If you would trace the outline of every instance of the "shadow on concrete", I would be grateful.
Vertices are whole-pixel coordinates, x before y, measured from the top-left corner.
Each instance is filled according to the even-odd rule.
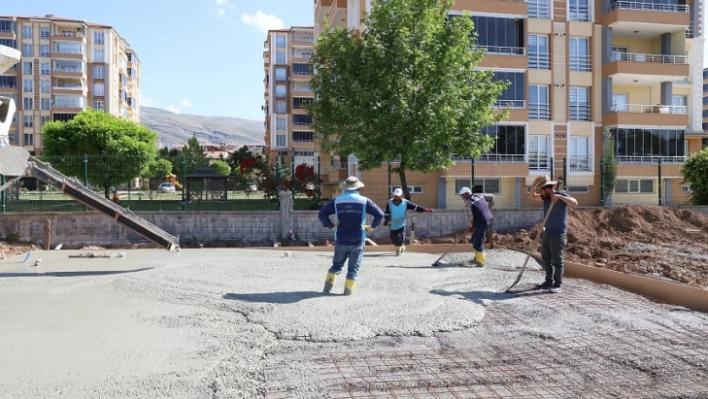
[[[112,275],[116,275],[140,272],[153,269],[151,268],[141,268],[141,269],[122,271],[87,271],[65,272],[48,272],[26,273],[0,273],[0,278],[27,277],[70,277],[93,276]]]
[[[261,293],[250,293],[246,294],[228,293],[223,296],[223,299],[232,300],[237,300],[246,302],[259,303],[286,304],[296,303],[304,300],[327,296],[337,296],[337,294],[327,294],[317,291],[299,291],[295,292],[283,292]]]
[[[455,264],[448,264],[442,263],[437,266],[433,266],[430,264],[418,266],[404,266],[400,265],[384,266],[387,268],[411,269],[443,269],[449,268],[472,269],[480,269],[476,268],[462,267]]]
[[[471,291],[465,292],[457,291],[431,290],[429,293],[442,296],[460,296],[462,300],[468,300],[480,305],[485,305],[484,301],[502,301],[517,298],[520,296],[526,296],[547,295],[547,290],[538,290],[519,292],[513,292],[507,293],[503,292],[483,291]]]

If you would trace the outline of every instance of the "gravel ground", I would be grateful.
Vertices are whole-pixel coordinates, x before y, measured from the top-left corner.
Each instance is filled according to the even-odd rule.
[[[561,294],[554,295],[528,289],[542,278],[533,259],[515,294],[500,293],[513,281],[526,255],[508,250],[489,250],[487,268],[430,267],[439,256],[408,253],[399,258],[387,253],[366,253],[354,296],[343,297],[343,276],[336,282],[333,296],[320,294],[332,253],[294,252],[287,258],[282,251],[234,249],[195,249],[172,253],[156,250],[127,250],[125,258],[97,259],[68,259],[75,251],[46,251],[33,254],[43,259],[37,268],[21,263],[23,255],[0,261],[0,388],[0,398],[220,398],[337,397],[335,386],[345,390],[341,376],[327,377],[333,353],[376,354],[382,351],[452,350],[465,352],[518,344],[527,348],[580,334],[609,334],[629,330],[652,331],[658,329],[708,331],[707,315],[655,303],[632,294],[580,280],[568,279]],[[470,254],[452,254],[443,259],[451,265],[469,258]],[[705,364],[697,369],[708,378]]]

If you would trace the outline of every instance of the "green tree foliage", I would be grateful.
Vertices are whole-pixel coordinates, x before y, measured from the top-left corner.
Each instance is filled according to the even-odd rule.
[[[147,185],[149,189],[156,189],[159,184],[166,179],[166,176],[171,173],[173,166],[169,160],[161,158],[150,160],[141,173],[141,177],[148,180]]]
[[[603,168],[602,172],[604,199],[606,205],[608,199],[614,190],[616,185],[617,169],[615,150],[615,138],[609,127],[603,127],[602,138],[602,152]]]
[[[158,150],[157,159],[163,159],[168,160],[172,165],[172,169],[170,172],[176,176],[179,176],[181,172],[178,168],[182,167],[181,166],[182,152],[177,149],[168,149],[166,146]]]
[[[405,175],[406,170],[426,172],[444,170],[453,164],[452,155],[476,157],[489,149],[494,141],[481,130],[506,118],[507,111],[492,108],[508,83],[492,81],[493,72],[476,70],[484,52],[474,48],[476,36],[471,17],[448,18],[448,12],[454,0],[399,0],[375,2],[370,14],[365,17],[366,28],[361,34],[340,28],[323,32],[316,42],[312,62],[317,71],[310,84],[317,100],[307,106],[323,149],[342,155],[354,154],[359,158],[359,168],[367,170],[380,168],[383,162],[401,160],[392,167],[399,175],[406,197],[410,198]]]
[[[222,160],[215,160],[210,166],[216,169],[216,170],[218,174],[227,176],[231,173],[231,169],[226,161]]]
[[[185,163],[185,170],[186,174],[191,174],[195,172],[197,168],[208,166],[210,162],[204,150],[196,137],[197,136],[192,136],[188,141],[186,146],[182,150],[182,154],[184,155]]]
[[[265,172],[267,168],[265,155],[253,153],[247,146],[243,146],[236,151],[230,154],[227,158],[227,162],[231,168],[233,177],[235,179],[237,188],[248,193],[252,185],[255,185],[261,181],[261,177]]]
[[[691,188],[691,202],[695,205],[708,205],[708,147],[704,147],[702,151],[694,154],[682,165],[681,170],[682,176],[685,182],[689,183]]]
[[[68,122],[49,122],[42,129],[44,154],[53,160],[53,166],[66,175],[80,177],[84,176],[84,162],[82,154],[89,155],[91,162],[88,169],[88,180],[91,184],[104,188],[106,198],[109,198],[109,187],[126,183],[139,176],[149,162],[155,158],[156,150],[157,133],[143,125],[120,119],[110,114],[89,109],[84,111]]]
[[[260,177],[260,186],[264,193],[264,196],[272,201],[277,201],[279,197],[279,191],[291,189],[293,183],[291,179],[291,174],[290,169],[284,166],[280,158],[278,158],[274,164],[268,165],[264,172]]]

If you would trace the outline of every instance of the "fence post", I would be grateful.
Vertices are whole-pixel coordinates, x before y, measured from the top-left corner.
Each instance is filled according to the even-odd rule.
[[[1,213],[6,213],[6,190],[4,190],[0,192]],[[6,179],[4,175],[0,175],[0,186],[5,184],[6,183]]]
[[[604,159],[601,159],[600,162],[600,203],[601,207],[604,207],[605,203],[605,191],[604,193],[605,185],[604,164]]]
[[[552,157],[550,157],[550,176],[549,176],[552,181],[554,177],[554,158]]]
[[[567,158],[564,157],[563,160],[563,189],[566,191],[568,191],[567,172]]]
[[[662,207],[662,160],[660,157],[658,160],[658,205]]]
[[[388,185],[387,190],[384,198],[386,199],[390,198],[391,188],[392,184],[391,173],[391,164],[389,160],[387,167],[387,169]]]
[[[183,211],[185,210],[186,190],[188,186],[186,180],[186,160],[183,152],[181,160],[181,173],[182,189],[181,210]]]
[[[84,187],[88,187],[88,155],[84,154],[83,166],[84,166],[83,170],[84,174]],[[84,211],[88,213],[88,208],[85,204],[84,207]],[[41,186],[40,189],[41,191]]]
[[[291,184],[291,188],[292,196],[293,202],[295,198],[295,187],[294,183],[295,177],[295,159],[294,150],[291,159],[291,180],[290,178]]]
[[[470,188],[473,193],[475,192],[475,159],[471,157],[471,165],[470,174],[471,172],[470,179]],[[482,187],[482,192],[484,191],[484,187]]]

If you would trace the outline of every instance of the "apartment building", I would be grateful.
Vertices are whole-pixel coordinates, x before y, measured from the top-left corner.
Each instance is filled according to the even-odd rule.
[[[0,44],[20,50],[22,54],[21,62],[11,70],[0,76],[0,95],[14,98],[17,105],[17,112],[10,131],[11,144],[22,146],[33,154],[40,154],[42,147],[41,128],[47,121],[68,121],[88,107],[107,112],[122,118],[138,122],[140,117],[139,98],[140,76],[140,61],[128,43],[110,26],[46,15],[42,17],[0,16]]]
[[[526,205],[528,186],[537,175],[565,176],[569,190],[585,205],[600,205],[600,160],[602,153],[602,127],[608,127],[613,134],[618,165],[617,185],[612,197],[613,203],[655,203],[660,192],[667,204],[687,201],[687,188],[681,185],[679,170],[686,157],[700,149],[705,137],[702,127],[700,92],[703,53],[703,0],[575,0],[567,1],[535,0],[517,1],[495,0],[457,0],[449,17],[461,16],[466,10],[471,13],[478,35],[477,45],[485,49],[486,55],[478,68],[494,71],[495,77],[511,83],[498,100],[497,106],[511,108],[509,118],[486,131],[497,139],[496,146],[475,161],[475,190],[495,193],[502,207],[518,207]],[[455,195],[462,185],[470,184],[470,160],[457,159],[457,165],[444,173],[412,175],[408,183],[419,187],[413,195],[417,203],[441,208],[462,206]],[[314,0],[315,37],[325,29],[325,19],[334,27],[364,29],[359,20],[375,0]],[[364,181],[376,180],[381,174],[356,170],[356,158],[351,156],[346,159],[328,159],[332,171],[325,179],[334,188],[347,174],[359,174]]]
[[[313,71],[309,61],[312,56],[314,36],[314,28],[310,26],[269,31],[264,44],[264,103],[265,153],[272,163],[278,156],[287,166],[305,163],[315,166],[315,139],[312,127],[312,119],[303,107],[314,99],[309,84]]]

